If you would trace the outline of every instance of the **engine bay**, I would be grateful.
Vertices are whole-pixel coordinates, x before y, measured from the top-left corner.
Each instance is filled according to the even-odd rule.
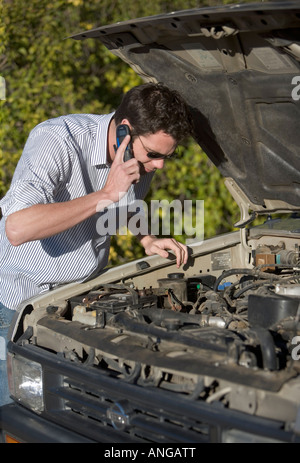
[[[118,334],[116,344],[129,343],[129,337],[138,338],[142,346],[155,352],[167,353],[167,358],[172,350],[191,353],[202,360],[210,357],[212,361],[206,363],[209,370],[217,363],[246,367],[248,369],[266,371],[278,371],[290,369],[292,364],[297,368],[297,351],[294,344],[299,328],[300,304],[300,267],[299,248],[297,240],[271,240],[275,244],[267,245],[264,237],[261,242],[257,240],[255,250],[252,244],[252,265],[233,268],[234,249],[207,255],[212,267],[228,267],[222,271],[206,272],[204,263],[198,275],[193,273],[178,271],[154,273],[148,275],[147,270],[138,277],[124,278],[120,281],[101,284],[82,294],[69,298],[64,313],[64,320],[82,325],[90,335],[93,330],[102,337],[105,330]],[[50,306],[47,313],[55,312],[55,306]]]
[[[219,278],[208,274],[197,277],[185,278],[183,273],[169,273],[166,278],[158,279],[158,287],[145,287],[140,289],[124,284],[106,284],[85,295],[69,299],[73,321],[77,321],[92,328],[119,327],[123,330],[162,339],[170,340],[175,332],[177,342],[187,345],[192,345],[203,342],[207,344],[207,349],[216,350],[216,335],[218,336],[217,345],[226,349],[227,356],[246,367],[279,370],[286,367],[292,340],[296,333],[299,319],[300,275],[296,252],[291,256],[295,263],[275,264],[262,264],[252,269],[244,268],[231,269],[222,273]],[[233,275],[238,279],[232,283],[222,282]],[[229,345],[235,345],[235,349],[230,349]]]
[[[275,419],[294,421],[300,397],[299,377],[300,339],[300,276],[298,235],[277,236],[257,230],[245,243],[231,234],[213,239],[195,247],[186,268],[178,271],[174,263],[154,266],[152,259],[130,264],[128,268],[116,268],[84,285],[76,285],[76,291],[63,289],[49,293],[47,301],[25,315],[22,340],[53,353],[65,360],[127,383],[149,388],[156,388],[195,400],[221,404],[229,408]]]

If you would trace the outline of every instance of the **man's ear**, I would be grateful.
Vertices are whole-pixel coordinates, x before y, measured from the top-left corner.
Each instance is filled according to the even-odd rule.
[[[125,124],[129,126],[130,130],[132,130],[132,127],[129,121],[127,120],[129,119],[124,118],[121,122],[121,124]]]

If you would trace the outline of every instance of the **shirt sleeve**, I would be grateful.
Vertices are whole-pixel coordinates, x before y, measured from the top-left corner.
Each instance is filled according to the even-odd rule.
[[[67,144],[60,136],[48,130],[39,130],[35,129],[30,135],[27,141],[22,154],[15,171],[10,188],[5,196],[0,202],[0,206],[4,217],[20,210],[36,204],[43,204],[55,202],[55,196],[59,189],[65,186],[71,173],[72,167],[72,163],[71,154]]]

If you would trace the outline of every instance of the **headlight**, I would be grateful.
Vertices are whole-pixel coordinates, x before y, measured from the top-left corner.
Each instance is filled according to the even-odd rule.
[[[21,403],[25,406],[38,413],[42,412],[44,408],[43,391],[43,381],[42,368],[40,364],[18,355],[15,355],[8,353],[8,375],[10,391],[11,394],[15,400]]]

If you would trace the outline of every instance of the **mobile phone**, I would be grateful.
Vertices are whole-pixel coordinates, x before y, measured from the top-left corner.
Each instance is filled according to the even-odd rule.
[[[119,147],[124,139],[127,135],[130,135],[130,130],[128,125],[126,124],[121,124],[117,126],[116,131],[117,148]],[[130,141],[125,150],[124,155],[124,162],[128,161],[128,160],[133,158],[133,149],[131,141]]]

